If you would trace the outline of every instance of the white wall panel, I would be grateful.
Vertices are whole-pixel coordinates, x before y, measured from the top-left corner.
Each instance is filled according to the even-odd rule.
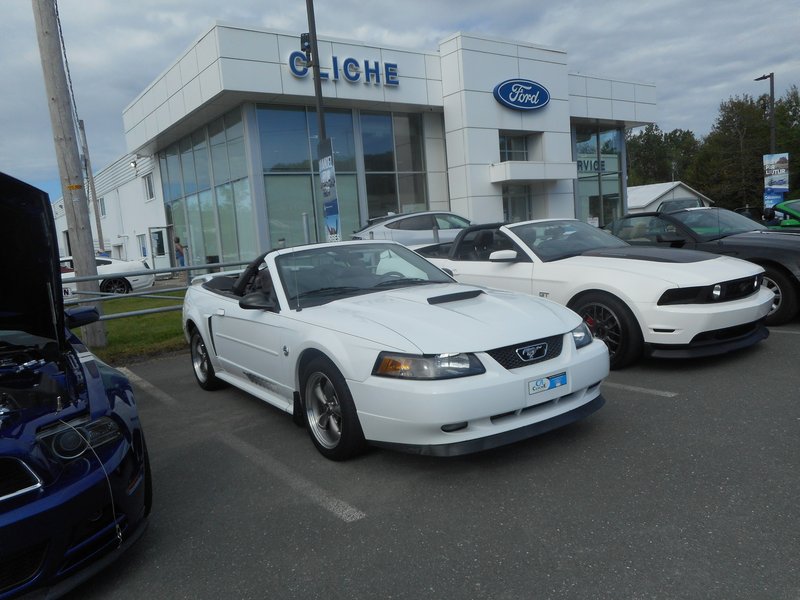
[[[202,71],[218,59],[218,38],[217,34],[220,30],[214,29],[201,38],[197,44],[197,56],[198,70]]]
[[[518,77],[519,69],[518,59],[514,56],[501,56],[464,51],[462,57],[463,89],[468,90],[486,92],[491,93],[496,85],[504,80]]]

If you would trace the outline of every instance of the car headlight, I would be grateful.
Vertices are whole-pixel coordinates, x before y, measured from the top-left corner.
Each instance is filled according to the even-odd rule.
[[[763,280],[763,273],[756,275],[735,280],[721,282],[705,286],[667,289],[658,300],[658,305],[701,304],[706,304],[737,300],[749,296],[758,290]]]
[[[49,431],[40,438],[53,455],[63,460],[72,460],[79,457],[90,448],[94,449],[120,438],[122,434],[117,423],[109,417],[102,417],[93,421],[64,423],[56,429]]]
[[[484,373],[485,369],[480,361],[474,354],[464,353],[455,353],[432,355],[414,355],[385,352],[381,352],[378,357],[371,373],[377,376],[416,380],[427,380],[446,379],[476,375]]]
[[[571,334],[577,350],[592,343],[593,339],[593,336],[588,326],[584,321],[579,326],[572,330]]]

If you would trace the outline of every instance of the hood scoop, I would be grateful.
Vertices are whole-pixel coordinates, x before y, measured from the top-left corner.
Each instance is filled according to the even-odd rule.
[[[484,291],[479,289],[475,289],[466,291],[442,295],[428,298],[428,304],[434,305],[474,298],[484,293]]]

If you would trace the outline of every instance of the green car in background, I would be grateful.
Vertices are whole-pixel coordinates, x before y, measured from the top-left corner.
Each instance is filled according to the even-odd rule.
[[[771,228],[783,228],[787,227],[796,228],[800,228],[800,199],[793,199],[784,201],[777,204],[773,207],[774,213],[774,220],[764,224]]]
[[[782,229],[787,228],[796,229],[800,229],[800,199],[793,199],[778,203],[770,209],[763,210],[758,206],[749,206],[737,208],[734,212],[744,215],[761,224],[771,229]]]

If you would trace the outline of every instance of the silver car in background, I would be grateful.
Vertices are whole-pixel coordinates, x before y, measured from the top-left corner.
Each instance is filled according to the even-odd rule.
[[[438,241],[443,242],[453,241],[460,231],[470,225],[470,221],[454,213],[441,211],[426,211],[398,215],[392,214],[370,220],[366,226],[353,234],[352,240],[391,240],[407,245],[431,243],[437,241],[434,229],[438,230]]]

